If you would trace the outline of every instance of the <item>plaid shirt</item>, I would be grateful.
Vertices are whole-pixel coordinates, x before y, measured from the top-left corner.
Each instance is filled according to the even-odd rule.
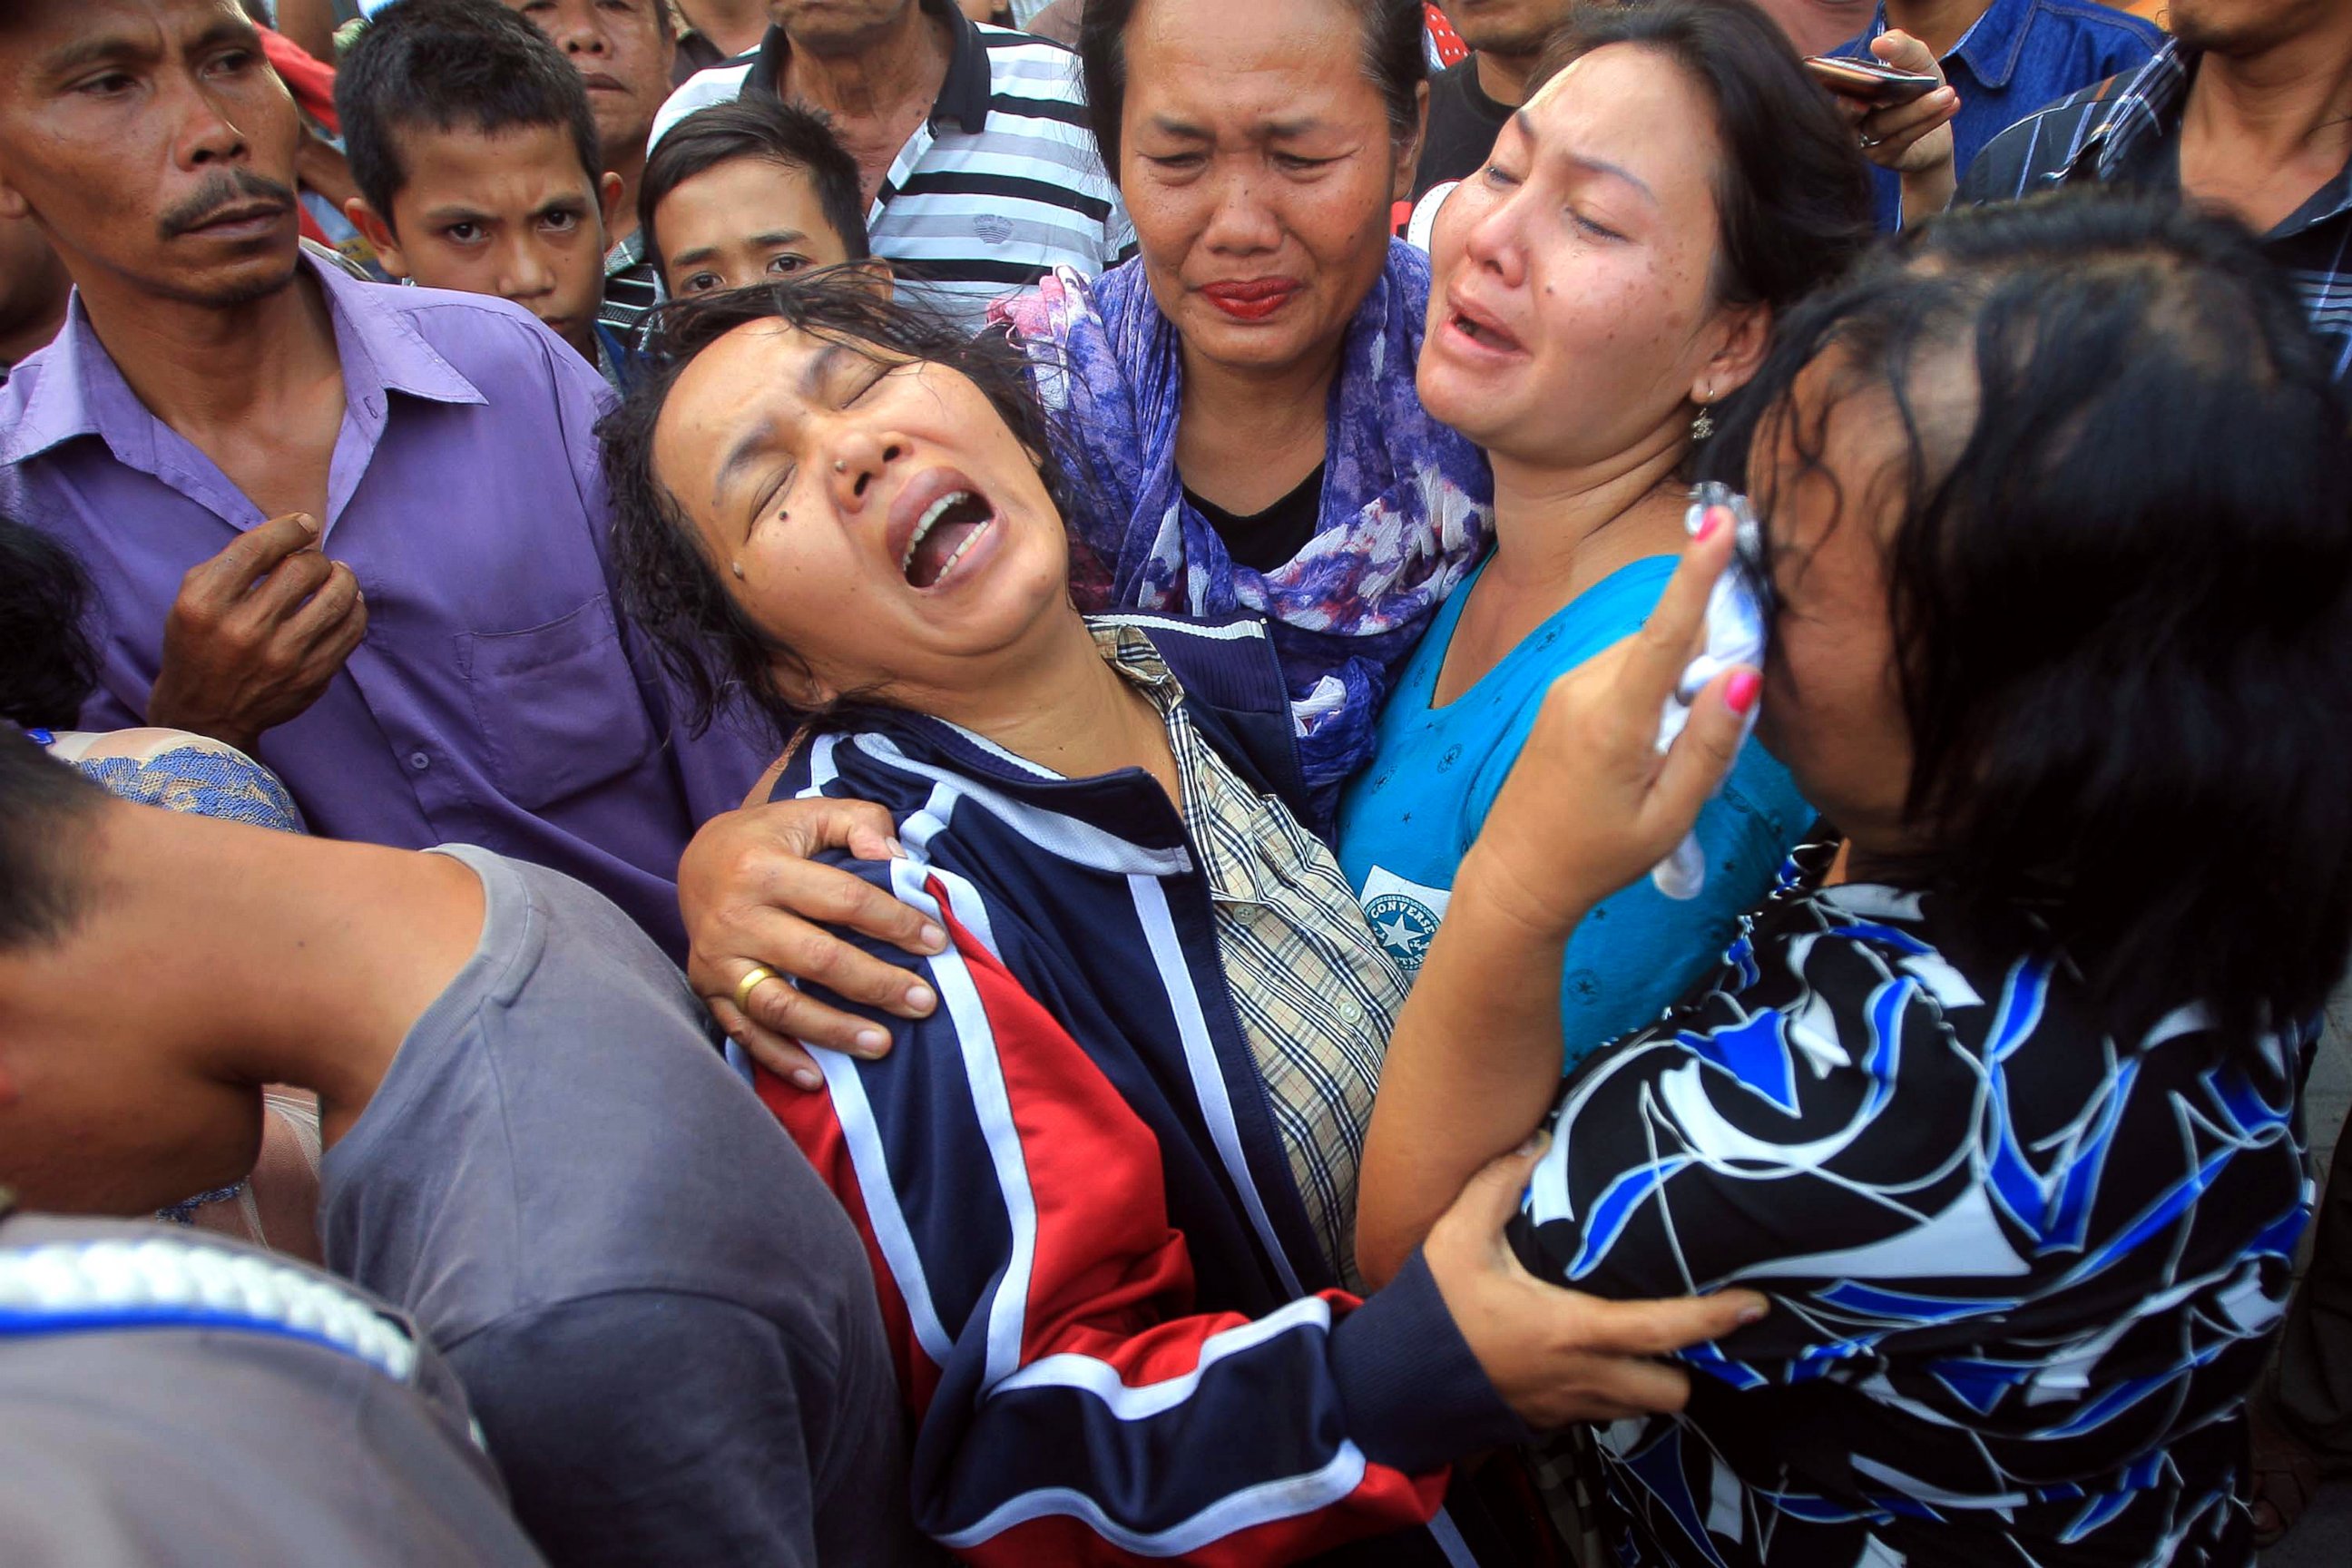
[[[644,317],[660,300],[662,291],[646,252],[645,237],[641,229],[617,244],[606,255],[604,266],[606,282],[604,302],[599,313],[599,321],[629,340]]]
[[[2138,70],[2091,87],[2023,120],[1994,140],[1971,165],[1955,201],[1958,205],[2018,198],[2082,182],[2176,193],[2179,187],[2179,132],[2196,57],[2174,42]],[[2263,239],[2263,247],[2294,288],[2333,366],[2338,386],[2352,387],[2352,163]]]
[[[1262,1078],[1297,1188],[1329,1260],[1350,1289],[1361,1290],[1351,1244],[1361,1151],[1385,1048],[1407,986],[1367,923],[1330,851],[1279,800],[1253,793],[1182,714],[1181,687],[1146,636],[1137,628],[1102,626],[1094,635],[1115,668],[1142,689],[1164,716],[1178,768],[1185,822],[1213,901],[1222,967]]]

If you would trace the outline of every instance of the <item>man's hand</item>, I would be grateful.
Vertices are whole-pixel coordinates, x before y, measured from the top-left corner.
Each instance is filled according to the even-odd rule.
[[[919,912],[845,870],[814,860],[822,850],[841,847],[859,859],[880,860],[901,857],[888,813],[870,803],[813,798],[746,806],[707,822],[688,847],[678,868],[678,898],[689,938],[688,979],[727,1033],[771,1071],[808,1091],[823,1088],[822,1073],[799,1043],[803,1041],[870,1059],[887,1053],[891,1037],[871,1022],[818,1002],[784,980],[809,980],[850,999],[908,1019],[927,1016],[938,1005],[932,988],[901,968],[882,962],[823,928],[844,926],[925,956],[945,951],[946,934]],[[753,986],[748,996],[749,1016],[736,1005],[736,989],[756,966],[783,977]]]
[[[1578,1421],[1605,1423],[1643,1414],[1678,1412],[1688,1398],[1688,1373],[1655,1358],[1724,1336],[1766,1315],[1766,1298],[1745,1289],[1667,1300],[1612,1301],[1540,1282],[1520,1267],[1503,1234],[1548,1141],[1538,1133],[1519,1150],[1492,1162],[1471,1179],[1423,1243],[1423,1255],[1451,1316],[1496,1389],[1529,1426],[1547,1431]]]
[[[263,731],[299,716],[317,700],[363,636],[368,617],[357,580],[348,565],[329,560],[319,548],[319,525],[306,514],[295,513],[258,525],[186,574],[165,621],[161,668],[148,703],[148,723],[205,734],[251,752]]]
[[[297,153],[296,172],[299,184],[327,199],[339,213],[349,202],[362,197],[352,177],[346,154],[320,134],[305,127]]]

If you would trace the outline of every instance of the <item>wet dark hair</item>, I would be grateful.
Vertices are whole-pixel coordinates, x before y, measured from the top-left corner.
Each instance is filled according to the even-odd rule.
[[[804,174],[814,187],[820,209],[854,262],[871,256],[856,164],[834,133],[825,115],[763,95],[709,105],[684,118],[653,147],[641,179],[638,198],[639,226],[657,277],[667,273],[654,217],[657,205],[682,184],[722,164],[743,159],[758,160]]]
[[[795,703],[776,688],[773,665],[798,663],[794,651],[764,631],[733,597],[678,500],[655,472],[653,448],[657,422],[679,375],[700,353],[738,327],[774,320],[889,363],[918,362],[951,369],[972,381],[1017,439],[1035,457],[1049,496],[1065,516],[1069,515],[1070,487],[1056,460],[1045,415],[1030,388],[1027,361],[999,334],[971,335],[935,311],[885,297],[855,266],[819,268],[781,282],[670,301],[649,315],[646,367],[624,401],[597,426],[613,516],[613,540],[623,608],[648,637],[688,701],[690,721],[698,732],[730,708],[760,721],[781,742],[816,721],[844,721],[876,703],[863,696],[845,697],[820,711]]]
[[[1426,60],[1423,51],[1423,6],[1415,0],[1333,0],[1353,7],[1362,23],[1364,73],[1381,93],[1394,141],[1402,143],[1413,135],[1422,121],[1417,88],[1427,79]],[[1080,24],[1077,47],[1086,89],[1087,117],[1103,162],[1114,183],[1118,179],[1122,118],[1128,79],[1126,36],[1139,0],[1087,0]]]
[[[535,26],[494,0],[401,0],[366,25],[337,67],[334,96],[353,183],[387,227],[394,225],[393,205],[409,179],[398,146],[398,132],[424,128],[443,132],[462,129],[490,135],[516,128],[552,126],[568,132],[593,187],[604,170],[592,108],[579,73]]]
[[[84,908],[89,887],[77,862],[80,831],[106,796],[100,788],[18,731],[0,727],[0,952],[16,951],[63,936]]]
[[[1722,159],[1715,179],[1719,239],[1712,284],[1716,299],[1733,307],[1762,303],[1777,312],[1851,267],[1874,238],[1871,174],[1851,131],[1777,25],[1748,0],[1633,0],[1625,5],[1580,4],[1548,45],[1529,82],[1529,94],[1577,59],[1610,45],[1631,44],[1667,55],[1697,82],[1714,107]]]
[[[1796,452],[1797,471],[1759,475],[1759,502],[1821,467],[1829,410],[1849,397],[1891,398],[1905,445],[1871,492],[1899,502],[1901,521],[1885,549],[1900,696],[1914,753],[1906,810],[1920,843],[1897,873],[1987,922],[2027,910],[2045,940],[2078,967],[2116,1037],[2131,1039],[2179,1005],[2202,1002],[2238,1040],[2316,1015],[2352,945],[2352,441],[2347,410],[2292,292],[2242,228],[2158,201],[2078,193],[1950,214],[1906,232],[1898,247],[1788,315],[1759,376],[1732,401],[1706,463],[1712,476],[1743,483],[1744,453]],[[1796,377],[1831,355],[1824,406],[1793,416]],[[1950,429],[1954,369],[1974,371],[1972,427]]]
[[[83,703],[98,685],[99,658],[87,625],[90,584],[79,560],[62,545],[15,519],[0,514],[0,718],[26,727],[58,729],[73,727]]]
[[[86,625],[91,584],[80,563],[64,546],[12,518],[0,514],[0,718],[28,728],[68,728],[98,682],[99,656]],[[0,952],[16,950],[62,935],[82,907],[84,888],[74,868],[74,832],[102,796],[94,785],[11,727],[0,724]]]

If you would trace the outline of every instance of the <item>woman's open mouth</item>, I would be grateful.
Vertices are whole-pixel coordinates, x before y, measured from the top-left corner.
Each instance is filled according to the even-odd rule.
[[[948,578],[972,548],[996,523],[995,512],[983,496],[971,489],[956,489],[933,500],[922,513],[901,554],[900,568],[909,584],[919,588],[934,588]]]
[[[1444,298],[1447,310],[1443,336],[1454,338],[1487,354],[1510,354],[1524,352],[1524,344],[1489,310],[1450,288]]]
[[[1493,353],[1507,353],[1517,352],[1523,347],[1517,340],[1490,322],[1457,310],[1451,318],[1449,324],[1455,332],[1476,346]]]
[[[1500,350],[1514,348],[1518,346],[1501,334],[1465,315],[1457,314],[1454,319],[1454,327],[1466,337],[1482,345]]]

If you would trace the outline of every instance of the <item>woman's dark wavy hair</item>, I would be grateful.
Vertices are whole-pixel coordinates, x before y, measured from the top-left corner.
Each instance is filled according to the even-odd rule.
[[[1748,0],[1633,0],[1626,5],[1579,4],[1548,45],[1529,82],[1529,94],[1574,61],[1611,45],[1630,44],[1664,54],[1689,74],[1714,106],[1723,160],[1715,180],[1720,238],[1712,284],[1717,300],[1733,307],[1762,303],[1778,312],[1850,268],[1874,239],[1872,178],[1853,133],[1776,24]]]
[[[63,546],[16,520],[0,514],[0,718],[28,728],[70,729],[99,679],[99,657],[88,627],[90,583],[79,560]]]
[[[972,338],[935,312],[879,294],[868,275],[853,266],[818,269],[778,283],[671,301],[648,317],[646,368],[624,401],[597,426],[613,514],[613,537],[623,610],[651,639],[665,667],[680,685],[697,733],[731,708],[762,722],[781,742],[819,719],[845,718],[869,701],[849,697],[819,712],[791,701],[775,686],[773,666],[798,663],[794,651],[771,636],[738,604],[674,494],[654,470],[655,427],[679,375],[702,352],[740,326],[775,320],[888,363],[922,362],[954,370],[972,381],[1017,439],[1034,455],[1052,500],[1067,516],[1069,486],[1054,456],[1045,415],[1030,388],[1026,361],[999,335]]]
[[[1914,751],[1906,811],[1921,840],[1903,879],[1940,891],[1979,921],[2025,908],[2081,973],[2117,1038],[2133,1038],[2179,1005],[2201,1001],[2237,1040],[2315,1016],[2352,948],[2352,441],[2347,410],[2294,297],[2249,235],[2234,225],[2140,198],[2073,194],[1950,214],[1916,228],[1858,276],[1790,313],[1762,371],[1731,406],[1707,460],[1711,476],[1742,483],[1746,452],[1795,451],[1797,471],[1757,474],[1761,502],[1821,465],[1828,408],[1851,396],[1891,397],[1905,445],[1873,492],[1900,496],[1901,522],[1885,547],[1899,688]],[[1827,406],[1792,415],[1796,377],[1828,354]],[[1974,371],[1973,424],[1962,439],[1951,426],[1953,371]]]
[[[1356,10],[1361,22],[1364,74],[1381,94],[1394,141],[1401,144],[1417,133],[1422,121],[1418,89],[1427,78],[1427,61],[1423,50],[1423,6],[1415,0],[1338,0]],[[1126,37],[1139,0],[1087,0],[1080,23],[1077,47],[1086,90],[1088,122],[1105,166],[1114,182],[1118,179],[1122,119],[1128,81]]]

